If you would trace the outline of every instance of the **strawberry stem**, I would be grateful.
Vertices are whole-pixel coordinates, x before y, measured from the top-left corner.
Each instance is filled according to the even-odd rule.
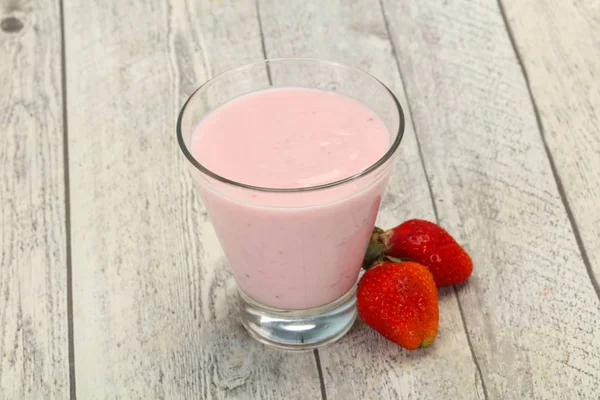
[[[381,239],[381,235],[385,232],[383,230],[375,226],[370,238],[367,250],[364,257],[362,267],[366,270],[370,269],[373,265],[383,260],[384,256],[385,249],[385,245]]]
[[[363,260],[362,268],[367,270],[387,259],[387,260],[398,263],[405,261],[412,261],[409,259],[392,257],[385,254],[390,249],[389,240],[394,231],[385,231],[378,227],[374,227],[373,231],[370,238],[368,247]]]
[[[386,255],[385,258],[389,260],[390,261],[397,263],[401,263],[407,261],[411,261],[410,259],[406,258],[399,258]]]

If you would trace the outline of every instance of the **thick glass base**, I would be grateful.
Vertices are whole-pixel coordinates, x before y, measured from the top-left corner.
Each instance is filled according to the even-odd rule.
[[[356,318],[356,287],[354,287],[342,297],[334,302],[317,308],[300,310],[282,310],[263,305],[251,299],[238,288],[238,301],[240,308],[242,324],[253,337],[263,343],[271,346],[288,350],[308,350],[324,346],[341,338],[350,330]]]

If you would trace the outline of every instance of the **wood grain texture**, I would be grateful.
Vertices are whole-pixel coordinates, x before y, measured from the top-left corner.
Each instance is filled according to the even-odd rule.
[[[547,145],[551,153],[588,257],[588,261],[596,287],[596,293],[600,296],[599,280],[600,276],[600,213],[597,208],[600,203],[600,84],[600,39],[600,2],[567,0],[558,2],[504,0],[503,3],[509,25],[514,34],[516,45],[528,77],[530,87],[539,111]]]
[[[389,22],[407,90],[441,222],[466,245],[474,259],[474,276],[458,290],[470,335],[490,399],[526,398],[547,399],[597,399],[600,388],[600,304],[586,271],[543,146],[524,77],[510,42],[498,4],[494,1],[402,1],[384,0],[385,14]]]
[[[2,229],[0,236],[0,399],[66,398],[69,394],[69,368],[68,364],[66,250],[63,153],[60,22],[58,2],[0,1],[0,225]]]
[[[237,321],[236,306],[233,300],[234,284],[214,233],[193,186],[175,138],[176,117],[186,97],[215,71],[263,57],[254,1],[164,1],[132,0],[111,2],[110,6],[89,0],[65,3],[67,40],[69,117],[71,160],[75,357],[78,397],[83,399],[106,398],[150,399],[225,398],[296,399],[319,398],[320,392],[318,373],[312,352],[292,354],[270,349],[251,339]]]
[[[409,352],[387,341],[359,321],[351,332],[339,342],[329,347],[319,350],[328,399],[350,399],[409,398],[430,399],[453,398],[469,399],[483,397],[481,382],[471,354],[463,326],[455,294],[451,288],[442,290],[440,296],[440,333],[434,345],[426,351]],[[271,58],[293,56],[314,57],[334,60],[364,69],[380,79],[394,91],[405,108],[407,103],[378,1],[366,0],[348,2],[341,0],[323,2],[315,0],[307,1],[274,1],[260,0],[260,12],[267,56]],[[410,217],[418,217],[435,220],[434,212],[419,154],[410,116],[407,109],[407,129],[399,153],[396,168],[383,201],[378,223],[382,227],[391,227]]]

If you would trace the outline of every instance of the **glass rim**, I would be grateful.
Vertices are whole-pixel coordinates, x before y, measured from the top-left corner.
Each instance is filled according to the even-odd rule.
[[[187,159],[196,169],[214,179],[223,183],[237,187],[254,191],[278,193],[306,192],[326,189],[342,185],[354,181],[367,175],[376,170],[390,159],[398,148],[403,137],[405,128],[405,119],[403,109],[394,93],[382,82],[372,75],[358,68],[348,66],[337,62],[314,58],[293,57],[273,58],[245,64],[229,69],[216,75],[205,82],[196,89],[185,102],[179,113],[176,127],[178,144]],[[397,135],[390,147],[375,163],[355,174],[339,180],[318,185],[296,188],[274,188],[251,185],[226,178],[210,170],[200,163],[192,154],[184,140],[181,127],[183,116],[191,100],[214,82],[226,75],[262,64],[268,68],[269,63],[282,62],[310,62],[318,64],[327,64],[335,67],[339,67],[354,71],[366,76],[385,89],[392,99],[398,112],[399,122]]]

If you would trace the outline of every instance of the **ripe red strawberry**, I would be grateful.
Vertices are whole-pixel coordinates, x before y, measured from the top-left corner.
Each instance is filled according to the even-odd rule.
[[[376,265],[363,274],[359,282],[357,290],[357,308],[358,314],[363,321],[385,337],[407,349],[412,350],[419,348],[425,348],[431,345],[435,338],[438,330],[439,315],[438,302],[438,292],[432,276],[428,269],[422,265],[412,262],[402,262],[398,263],[386,261]]]
[[[436,224],[425,220],[414,219],[405,222],[398,226],[385,232],[377,228],[373,232],[369,250],[365,258],[365,264],[384,255],[410,260],[424,265],[429,268],[438,287],[460,283],[468,279],[472,272],[473,266],[471,258],[449,233]]]

